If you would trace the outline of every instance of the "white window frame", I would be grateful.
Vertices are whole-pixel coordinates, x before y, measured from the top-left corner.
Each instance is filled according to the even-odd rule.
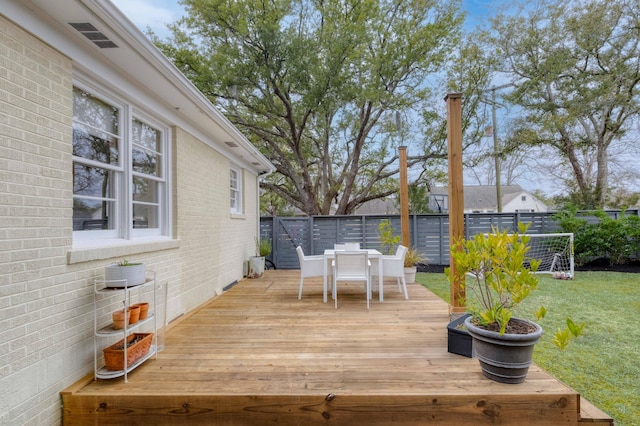
[[[88,93],[92,96],[118,108],[119,112],[118,123],[119,166],[113,168],[115,174],[113,199],[117,201],[117,206],[114,210],[114,229],[102,230],[81,230],[73,231],[73,247],[92,247],[116,244],[120,241],[124,243],[131,242],[144,237],[171,237],[170,217],[171,207],[170,177],[171,167],[170,148],[171,132],[170,127],[154,119],[125,100],[120,98],[104,88],[80,78],[75,78],[72,86]],[[133,171],[132,164],[133,143],[132,138],[132,124],[134,119],[152,127],[161,134],[161,154],[162,160],[158,166],[158,176],[143,175]],[[134,176],[138,176],[153,180],[159,183],[157,197],[157,215],[158,227],[145,229],[133,228],[133,211],[132,180]],[[84,159],[73,156],[73,163],[91,164],[91,160]],[[95,165],[103,167],[102,162]]]
[[[243,214],[243,180],[242,169],[231,164],[230,171],[230,213],[237,215]],[[234,177],[234,173],[235,175],[235,180]]]

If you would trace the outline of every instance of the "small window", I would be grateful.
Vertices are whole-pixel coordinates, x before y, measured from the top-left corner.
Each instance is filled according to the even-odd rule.
[[[526,195],[522,195],[524,196],[521,196],[521,201],[526,202],[527,200],[527,199]]]
[[[232,167],[230,170],[230,209],[231,213],[236,214],[242,214],[242,179],[240,170]]]

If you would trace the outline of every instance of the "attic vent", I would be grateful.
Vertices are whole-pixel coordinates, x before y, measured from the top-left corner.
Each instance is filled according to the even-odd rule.
[[[69,23],[70,25],[82,34],[100,48],[117,48],[118,46],[113,42],[105,35],[101,32],[93,25],[90,23]]]
[[[260,164],[259,162],[253,162],[250,164],[257,166],[261,165]]]
[[[226,145],[233,148],[237,148],[238,146],[235,142],[229,141],[225,142]]]

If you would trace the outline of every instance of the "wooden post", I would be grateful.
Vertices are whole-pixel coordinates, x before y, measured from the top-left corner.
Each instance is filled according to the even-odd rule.
[[[401,217],[401,238],[402,244],[406,247],[410,247],[409,217],[408,198],[407,164],[407,146],[399,146],[400,162],[400,195]]]
[[[448,150],[448,187],[449,209],[449,243],[452,250],[454,242],[464,238],[464,198],[462,166],[462,124],[461,93],[450,93],[444,98],[447,105],[447,128]],[[457,277],[455,263],[450,255],[450,269],[452,276],[456,278],[451,282],[450,291],[451,298],[450,313],[454,315],[465,312],[466,308],[464,305],[465,291],[461,284],[461,279]]]

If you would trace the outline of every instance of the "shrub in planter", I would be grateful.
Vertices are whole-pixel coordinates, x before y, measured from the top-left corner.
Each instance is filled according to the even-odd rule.
[[[445,272],[451,282],[456,279],[465,284],[465,288],[474,295],[480,307],[471,311],[472,316],[465,320],[465,325],[473,339],[474,352],[480,362],[484,375],[493,380],[505,383],[519,383],[524,381],[529,367],[532,361],[533,348],[542,335],[542,329],[539,325],[528,320],[514,317],[513,310],[521,302],[531,295],[538,285],[538,277],[534,274],[540,262],[527,257],[529,237],[525,233],[528,227],[519,223],[519,232],[511,234],[494,229],[490,235],[478,234],[472,239],[457,241],[452,248],[451,254],[458,275],[454,276],[448,267]],[[536,318],[541,319],[546,311],[542,306],[536,314]],[[570,331],[576,336],[580,334],[581,327],[579,327]],[[571,336],[567,335],[565,339],[565,346]],[[560,337],[558,332],[553,343]],[[471,278],[466,281],[467,274]]]
[[[265,258],[271,253],[272,249],[271,242],[266,239],[260,239],[256,238],[256,256],[250,257],[248,271],[248,276],[251,278],[259,278],[263,275],[265,267]]]
[[[417,263],[424,263],[427,259],[414,247],[409,247],[405,256],[404,260],[404,264],[405,280],[407,284],[415,283],[415,278],[417,270]]]

